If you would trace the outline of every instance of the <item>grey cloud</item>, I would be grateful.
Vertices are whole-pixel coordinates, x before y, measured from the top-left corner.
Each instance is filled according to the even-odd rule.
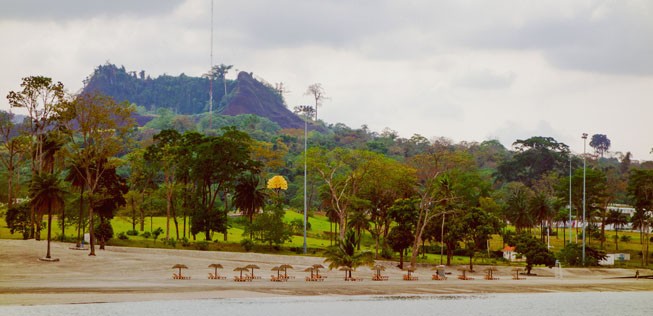
[[[501,74],[488,69],[481,69],[483,70],[473,71],[467,73],[455,81],[456,85],[468,88],[479,89],[502,89],[509,88],[515,80],[515,74],[511,72]]]
[[[596,16],[596,7],[588,7],[569,17],[546,17],[532,20],[525,24],[516,26],[499,23],[462,39],[462,43],[469,46],[487,48],[537,50],[542,52],[546,59],[558,68],[610,74],[645,75],[653,74],[653,43],[650,39],[653,29],[653,22],[650,18],[652,8],[641,10],[630,9],[625,5],[622,7],[613,8],[601,16]]]
[[[163,1],[159,0],[110,0],[100,1],[78,0],[25,0],[15,1],[3,0],[0,3],[0,20],[56,20],[84,19],[104,15],[112,16],[117,15],[122,15],[149,16],[169,12],[183,3],[183,0],[167,0]]]

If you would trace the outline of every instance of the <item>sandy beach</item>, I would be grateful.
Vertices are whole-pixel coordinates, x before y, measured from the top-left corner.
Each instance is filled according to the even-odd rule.
[[[368,267],[360,267],[352,276],[364,278],[362,282],[348,282],[343,280],[344,272],[324,270],[320,273],[328,276],[324,282],[306,282],[304,268],[317,263],[324,264],[323,258],[261,254],[139,248],[109,247],[103,251],[97,250],[97,257],[88,257],[88,251],[72,250],[72,244],[52,242],[52,257],[61,260],[57,262],[40,262],[46,251],[46,241],[0,240],[0,305],[72,304],[81,303],[118,302],[181,299],[236,298],[274,296],[353,295],[427,295],[450,294],[565,292],[596,291],[653,291],[653,279],[634,279],[635,270],[608,268],[564,268],[562,279],[555,278],[554,270],[546,268],[536,268],[532,271],[538,276],[525,276],[525,280],[512,280],[512,267],[499,267],[495,275],[500,280],[484,280],[484,266],[475,266],[476,272],[467,274],[475,280],[459,280],[456,266],[446,268],[451,274],[446,281],[435,281],[430,278],[434,271],[428,266],[421,267],[413,274],[420,278],[416,281],[403,281],[402,276],[406,273],[396,267],[396,262],[378,261],[387,268],[383,273],[389,277],[389,281],[371,281],[372,272]],[[254,263],[262,268],[254,271],[262,278],[249,282],[233,282],[234,268]],[[287,282],[270,282],[271,268],[281,264],[290,264],[295,268],[287,273],[295,277]],[[208,273],[214,271],[207,265],[220,262],[225,268],[217,271],[227,280],[208,280]],[[191,280],[174,280],[172,266],[178,263],[185,264],[190,268],[182,270],[183,276],[190,276]],[[642,270],[640,275],[650,275],[652,271]]]

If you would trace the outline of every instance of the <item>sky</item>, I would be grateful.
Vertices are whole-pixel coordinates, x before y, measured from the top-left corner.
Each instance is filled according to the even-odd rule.
[[[211,0],[124,0],[102,1],[70,0],[0,0],[0,95],[19,90],[23,76],[42,75],[63,82],[69,92],[76,93],[96,67],[107,62],[156,77],[163,74],[199,76],[209,71],[213,46],[213,64],[231,64],[235,70],[250,72],[272,84],[282,82],[288,92],[284,96],[289,107],[314,102],[305,92],[309,85],[320,82],[328,98],[318,110],[318,117],[328,123],[343,123],[355,129],[365,125],[377,133],[389,128],[407,139],[416,133],[430,139],[444,137],[455,141],[479,142],[496,139],[509,148],[514,141],[535,136],[547,136],[569,145],[573,153],[583,153],[582,133],[608,135],[613,156],[630,151],[634,160],[653,160],[653,33],[653,0],[629,1],[558,0],[536,1],[508,0],[479,1],[383,0],[275,0],[213,1],[213,24],[211,20]],[[6,99],[0,97],[0,110],[10,110]],[[226,78],[236,79],[234,70]]]

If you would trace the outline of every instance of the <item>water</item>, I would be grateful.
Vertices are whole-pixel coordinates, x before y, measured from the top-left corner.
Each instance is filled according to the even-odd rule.
[[[291,316],[354,315],[358,316],[403,315],[522,315],[535,316],[586,315],[650,315],[653,307],[650,303],[653,298],[653,292],[583,292],[577,293],[492,294],[480,295],[400,296],[396,297],[362,296],[345,297],[335,296],[265,298],[162,301],[69,305],[22,306],[0,306],[0,315],[31,316],[61,315],[80,316],[93,316],[115,315],[125,316],[138,315],[177,316],[182,315],[202,316],[207,315],[248,315]]]

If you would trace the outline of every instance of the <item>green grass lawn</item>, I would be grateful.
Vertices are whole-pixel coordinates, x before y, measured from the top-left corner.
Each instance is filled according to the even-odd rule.
[[[115,245],[137,247],[148,247],[234,251],[245,251],[240,245],[241,240],[249,238],[243,235],[244,228],[241,220],[236,217],[230,217],[230,225],[226,242],[223,235],[217,233],[212,236],[212,241],[206,241],[204,234],[198,234],[195,241],[190,237],[189,245],[183,246],[180,240],[173,244],[164,242],[165,232],[155,242],[152,237],[148,238],[143,237],[139,223],[135,226],[139,232],[139,236],[128,236],[127,240],[118,239],[119,234],[132,230],[132,224],[130,219],[125,217],[116,217],[111,222],[114,232],[114,238],[109,241],[108,245]],[[608,253],[630,253],[631,261],[616,263],[616,267],[641,267],[641,254],[642,246],[639,232],[619,231],[619,236],[627,236],[631,239],[627,242],[619,241],[619,248],[617,252],[614,240],[614,231],[606,231],[606,240],[603,246],[603,250]],[[309,255],[320,255],[321,251],[332,244],[330,237],[330,224],[325,216],[317,215],[308,218],[311,227],[307,234],[307,246],[309,250]],[[256,245],[252,251],[261,252],[271,252],[285,254],[299,254],[303,248],[303,234],[292,235],[290,241],[279,247],[270,250],[268,245]],[[549,240],[552,252],[557,252],[564,247],[563,233],[566,239],[569,233],[560,229],[553,233]],[[165,217],[147,217],[145,221],[144,232],[150,232],[160,227],[165,231],[166,223]],[[0,217],[0,239],[22,239],[22,235],[10,233],[2,213]],[[475,264],[502,264],[501,259],[489,258],[485,253],[478,253],[474,260]],[[436,264],[441,263],[440,254],[429,254],[418,256],[418,262]],[[374,252],[374,241],[369,233],[365,233],[361,245],[361,249]],[[489,241],[490,249],[494,251],[502,249],[504,245],[502,239],[499,235],[495,235]],[[303,220],[303,215],[293,211],[287,211],[284,221],[288,223],[294,220]],[[73,225],[66,228],[67,241],[72,242],[77,238],[77,228]],[[57,221],[53,221],[52,237],[56,240],[61,237],[61,229]],[[468,257],[460,256],[454,256],[451,264],[468,264]],[[600,248],[600,242],[596,239],[587,238],[587,244],[594,248]],[[177,239],[174,223],[171,219],[170,224],[170,235],[171,239]],[[180,237],[183,236],[183,224],[182,219],[178,219]],[[41,233],[41,238],[45,239],[47,233],[45,229]],[[572,241],[576,243],[576,229],[572,235]],[[405,257],[406,262],[410,260],[410,254]],[[578,241],[581,242],[582,236],[578,235]],[[538,230],[534,228],[533,233],[537,234]],[[441,261],[446,262],[446,256]]]

